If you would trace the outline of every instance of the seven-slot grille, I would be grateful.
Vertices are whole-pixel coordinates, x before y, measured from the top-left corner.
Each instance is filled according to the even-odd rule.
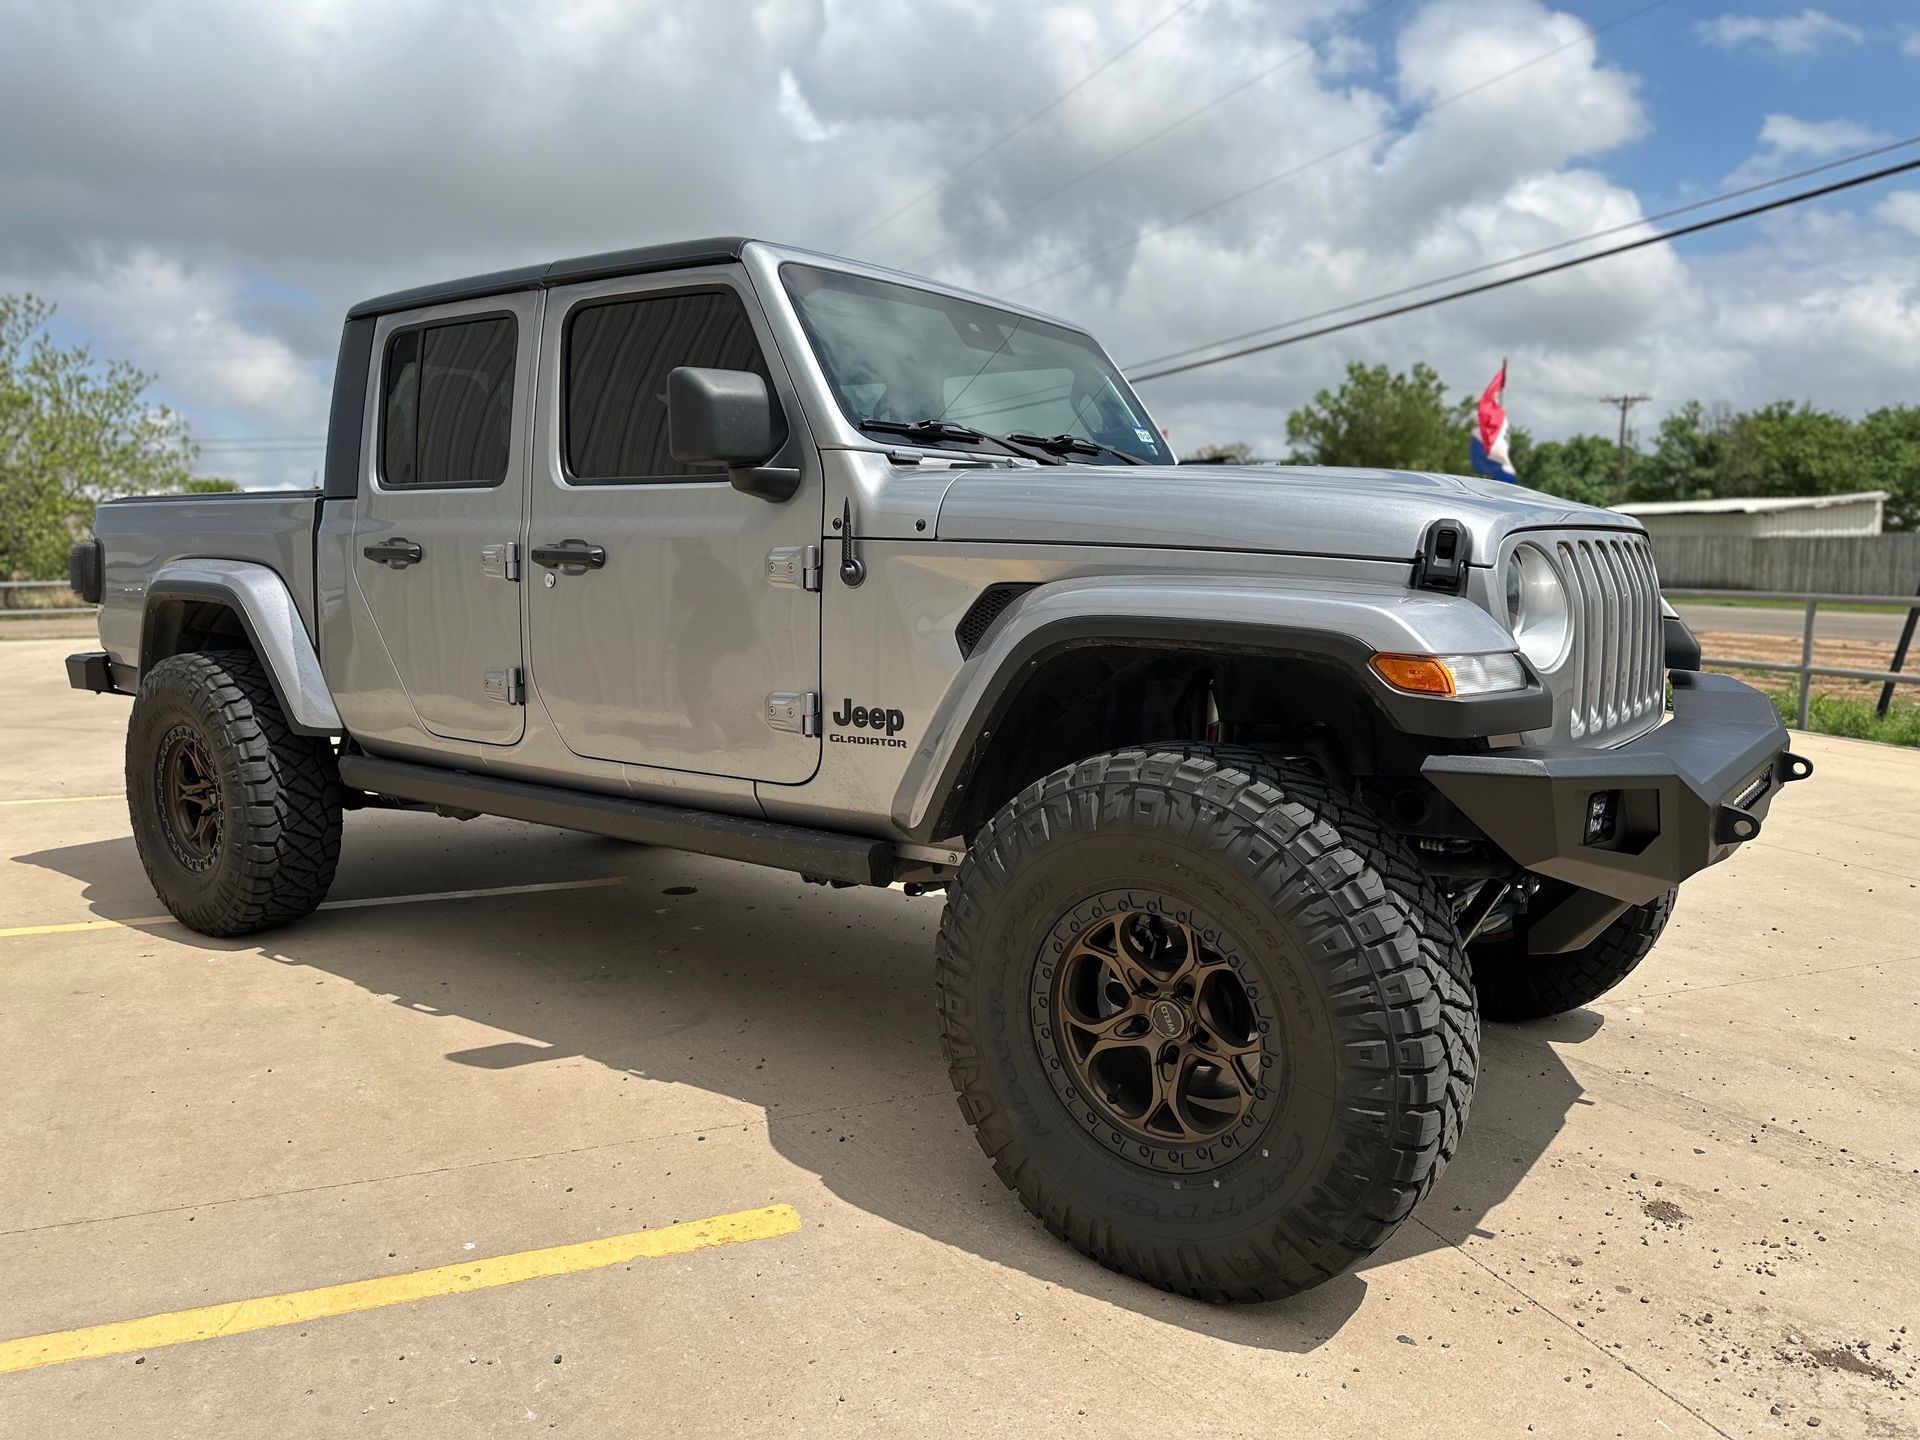
[[[1664,707],[1665,667],[1659,588],[1649,541],[1638,535],[1591,534],[1560,538],[1553,547],[1569,592],[1574,641],[1566,666],[1571,680],[1570,737],[1592,740],[1630,729],[1639,730],[1656,720]]]

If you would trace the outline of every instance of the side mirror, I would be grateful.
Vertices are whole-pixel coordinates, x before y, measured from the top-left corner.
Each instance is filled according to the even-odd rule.
[[[680,366],[669,372],[667,394],[670,451],[676,461],[686,464],[726,465],[733,488],[769,501],[784,501],[796,492],[801,478],[799,470],[766,465],[779,448],[776,407],[763,378],[751,372]]]

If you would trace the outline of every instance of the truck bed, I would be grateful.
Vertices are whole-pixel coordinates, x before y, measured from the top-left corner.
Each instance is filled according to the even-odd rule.
[[[310,635],[314,633],[314,537],[322,497],[318,490],[136,497],[106,501],[97,508],[93,529],[104,550],[104,590],[99,615],[100,642],[116,665],[138,665],[145,586],[156,568],[181,558],[204,557],[253,561],[272,567],[283,577]]]

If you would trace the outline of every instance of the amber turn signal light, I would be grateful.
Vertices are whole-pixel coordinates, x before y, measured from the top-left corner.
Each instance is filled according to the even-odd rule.
[[[1376,654],[1371,657],[1371,666],[1379,676],[1394,688],[1411,693],[1452,697],[1456,692],[1452,673],[1444,663],[1434,657],[1396,654]]]

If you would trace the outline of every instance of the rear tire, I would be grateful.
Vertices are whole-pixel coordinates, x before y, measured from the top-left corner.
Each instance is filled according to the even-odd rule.
[[[265,672],[251,652],[182,653],[157,663],[143,677],[129,721],[125,776],[135,843],[146,872],[164,906],[181,922],[204,934],[227,938],[273,928],[306,916],[322,902],[333,880],[340,847],[342,791],[332,750],[325,740],[290,731]]]
[[[1678,891],[1670,890],[1654,901],[1628,910],[1582,950],[1550,955],[1531,955],[1526,948],[1524,915],[1511,931],[1475,943],[1468,948],[1483,1017],[1497,1021],[1524,1021],[1548,1018],[1583,1007],[1621,984],[1648,954],[1669,921]]]
[[[1109,1268],[1208,1301],[1272,1299],[1319,1284],[1365,1258],[1405,1219],[1454,1154],[1476,1075],[1478,1034],[1472,982],[1446,902],[1398,839],[1310,771],[1223,747],[1167,747],[1106,753],[1055,772],[1016,796],[975,838],[950,891],[938,943],[938,992],[945,1052],[961,1108],[999,1176],[1052,1232]]]

